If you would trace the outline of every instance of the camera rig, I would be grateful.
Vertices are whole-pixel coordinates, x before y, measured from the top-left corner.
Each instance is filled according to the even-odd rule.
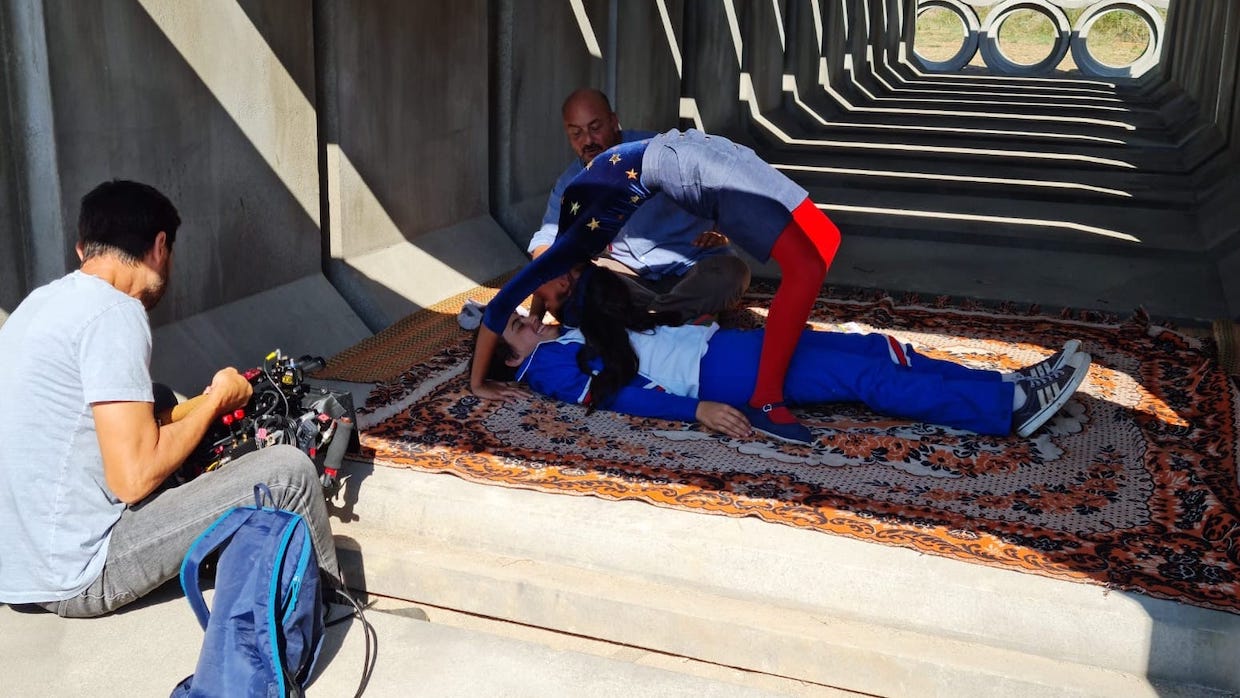
[[[354,429],[355,413],[351,394],[307,385],[305,375],[325,366],[323,358],[305,355],[294,360],[277,349],[266,356],[262,364],[242,373],[252,386],[253,394],[246,406],[221,416],[208,430],[204,438],[174,476],[177,485],[223,466],[248,453],[276,444],[290,444],[304,452],[316,464],[324,491],[330,498],[340,486],[340,472],[345,452],[356,452],[359,448],[357,435]]]

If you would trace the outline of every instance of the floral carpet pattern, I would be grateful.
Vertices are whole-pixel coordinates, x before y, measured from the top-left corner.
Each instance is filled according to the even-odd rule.
[[[1037,309],[826,290],[810,319],[818,329],[889,333],[929,354],[979,367],[1010,370],[1044,358],[1070,338],[1078,338],[1095,361],[1081,390],[1051,422],[1031,438],[993,437],[884,417],[856,404],[830,404],[797,411],[818,439],[813,447],[728,438],[689,424],[599,412],[585,418],[583,408],[537,397],[506,403],[480,401],[467,390],[466,371],[472,345],[465,333],[430,358],[374,389],[360,415],[363,448],[376,464],[455,474],[468,480],[559,493],[637,500],[691,511],[761,519],[982,564],[1141,593],[1240,614],[1240,491],[1237,487],[1236,454],[1240,417],[1240,388],[1213,360],[1210,345],[1152,324],[1141,315],[1126,320],[1082,314],[1042,315]],[[748,296],[749,308],[724,319],[736,325],[759,324],[769,293]]]

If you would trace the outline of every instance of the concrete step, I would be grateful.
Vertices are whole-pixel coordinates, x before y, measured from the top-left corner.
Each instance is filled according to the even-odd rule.
[[[687,662],[663,659],[664,668],[649,665],[651,658],[611,645],[611,657],[563,649],[480,630],[429,622],[421,610],[380,604],[365,613],[377,639],[377,657],[364,695],[375,698],[401,698],[411,695],[446,697],[505,696],[540,698],[547,696],[600,696],[626,698],[633,695],[724,698],[787,695],[848,696],[845,692],[815,686],[813,692],[798,689],[796,682],[762,679],[734,669],[706,667],[725,681],[675,670]],[[166,696],[178,682],[195,670],[203,634],[186,602],[171,586],[128,610],[98,619],[70,620],[43,613],[26,613],[0,606],[0,652],[7,668],[3,693],[12,696]],[[328,628],[319,663],[320,671],[306,691],[308,698],[349,696],[355,694],[362,676],[366,648],[364,631],[355,619]]]
[[[988,122],[932,114],[867,113],[853,114],[843,113],[825,105],[821,99],[814,105],[787,91],[783,111],[798,122],[809,133],[817,132],[824,136],[869,138],[881,136],[906,141],[921,139],[929,144],[946,143],[966,144],[976,142],[978,148],[1012,147],[1017,144],[1044,144],[1068,147],[1086,146],[1115,149],[1140,148],[1170,150],[1177,147],[1178,138],[1167,129],[1125,128],[1114,125],[1100,125],[1087,122],[997,118]]]
[[[888,84],[862,77],[854,81],[839,80],[831,83],[832,98],[850,106],[855,110],[873,108],[896,112],[949,111],[962,120],[991,118],[999,114],[1032,119],[1051,117],[1101,125],[1108,123],[1122,124],[1132,128],[1159,130],[1169,126],[1160,110],[1146,106],[1126,103],[1122,99],[1107,95],[1094,96],[1077,93],[1062,93],[1048,89],[1038,91],[986,88],[963,89],[941,83],[928,87],[890,89]],[[813,97],[814,92],[807,88],[802,94]],[[819,86],[824,96],[828,94]]]
[[[1203,243],[1197,236],[1194,216],[1185,211],[1145,207],[1135,202],[1117,202],[1107,206],[1073,202],[1069,199],[1003,197],[958,191],[908,190],[896,191],[848,185],[861,182],[838,181],[826,184],[819,182],[802,182],[813,201],[828,211],[846,213],[849,219],[871,231],[906,237],[919,237],[950,242],[968,241],[982,244],[1011,245],[1070,251],[1087,251],[1126,256],[1146,256],[1170,253],[1202,253]],[[862,231],[854,227],[854,235]]]
[[[1240,689],[1240,675],[1232,659],[1240,648],[1240,617],[1098,588],[972,565],[750,519],[732,519],[588,497],[570,497],[470,483],[448,475],[356,465],[340,505],[348,518],[334,526],[353,584],[384,595],[812,683],[882,696],[1098,696],[1211,695]]]
[[[1066,168],[1083,171],[1137,171],[1155,173],[1181,173],[1186,171],[1179,151],[1174,148],[1134,148],[1112,145],[1106,146],[1051,142],[1021,142],[1010,139],[961,138],[950,133],[894,133],[837,135],[819,128],[781,110],[774,110],[762,115],[752,132],[764,145],[783,150],[811,149],[827,159],[843,154],[868,154],[876,158],[899,160],[902,156],[929,157],[969,164],[979,168],[1018,166],[1036,166]],[[1054,130],[1044,124],[1017,124],[1017,128],[1027,130]],[[985,127],[1009,129],[1014,126],[991,123]]]
[[[923,234],[918,238],[900,237],[910,226],[897,211],[878,217],[828,208],[824,210],[843,230],[843,242],[826,278],[829,284],[1024,303],[1037,303],[1049,310],[1064,307],[1099,310],[1127,316],[1140,306],[1155,317],[1189,325],[1229,316],[1222,292],[1222,283],[1213,260],[1199,255],[1118,256],[1114,254],[1027,247],[998,247],[954,233],[955,242],[940,241]],[[775,276],[778,270],[773,263],[754,272],[759,276]],[[901,229],[882,227],[886,222]]]
[[[955,74],[914,73],[905,66],[896,65],[894,71],[887,65],[873,75],[873,79],[880,82],[887,94],[957,92],[965,94],[982,93],[995,93],[1016,96],[1020,95],[1099,104],[1121,103],[1135,109],[1159,113],[1181,93],[1174,90],[1148,89],[1100,79],[1060,77],[1048,78],[1027,78],[992,75],[979,72],[963,72]]]
[[[1084,203],[1102,207],[1116,205],[1188,211],[1194,207],[1198,194],[1194,178],[1181,175],[1149,174],[1136,172],[1068,171],[1057,172],[1048,168],[1008,166],[979,171],[978,167],[950,161],[937,161],[906,156],[897,163],[871,157],[848,155],[826,159],[803,151],[768,151],[764,149],[758,153],[771,164],[804,186],[835,186],[892,192],[919,191],[941,195]]]

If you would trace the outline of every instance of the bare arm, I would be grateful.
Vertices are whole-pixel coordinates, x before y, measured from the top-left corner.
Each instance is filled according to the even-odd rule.
[[[250,385],[235,369],[229,368],[216,373],[210,386],[196,408],[191,410],[179,421],[162,425],[156,421],[153,404],[145,402],[109,402],[93,403],[92,410],[103,461],[105,481],[114,494],[127,504],[137,503],[153,491],[180,466],[202,439],[211,423],[223,413],[244,406],[252,393]]]
[[[751,435],[751,425],[743,413],[731,406],[723,403],[707,401],[700,401],[696,411],[696,420],[710,429],[734,438],[744,438]]]
[[[470,389],[476,396],[486,399],[494,399],[517,398],[525,396],[525,392],[511,385],[485,379],[487,371],[499,342],[499,336],[483,323],[479,328],[470,375]]]
[[[530,316],[540,320],[541,321],[545,315],[546,309],[544,301],[539,296],[535,295],[531,297]],[[548,249],[551,245],[541,245],[532,249],[530,253],[532,259],[536,259]]]

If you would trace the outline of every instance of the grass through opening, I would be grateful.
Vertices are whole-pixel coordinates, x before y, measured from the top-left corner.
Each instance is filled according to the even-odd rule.
[[[1148,26],[1137,13],[1124,9],[1114,9],[1104,13],[1096,19],[1089,31],[1088,46],[1094,58],[1109,66],[1117,67],[1129,65],[1143,55],[1152,40]],[[1019,10],[1007,19],[1000,28],[999,43],[1005,55],[1014,62],[1026,65],[1034,64],[1049,56],[1054,40],[1055,26],[1044,14],[1031,10]],[[914,51],[929,61],[944,61],[954,56],[963,43],[964,26],[959,18],[950,11],[935,7],[917,16]],[[1070,52],[1056,69],[1061,72],[1076,71]],[[1070,25],[1074,25],[1086,8],[1065,9]],[[994,6],[975,8],[983,24]],[[969,65],[982,68],[986,67],[979,52]],[[1166,9],[1157,8],[1161,18],[1166,21]]]

